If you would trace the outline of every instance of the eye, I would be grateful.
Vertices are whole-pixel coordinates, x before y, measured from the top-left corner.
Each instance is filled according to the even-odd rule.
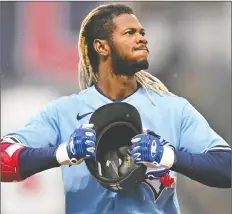
[[[125,35],[133,35],[134,33],[135,32],[131,30],[126,32],[125,31]]]

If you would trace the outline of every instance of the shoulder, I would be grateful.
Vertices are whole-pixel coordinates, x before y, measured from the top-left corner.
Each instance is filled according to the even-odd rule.
[[[136,103],[138,107],[139,108],[144,110],[145,111],[150,112],[155,111],[159,115],[163,117],[166,117],[170,119],[177,120],[182,120],[186,106],[189,102],[184,97],[178,96],[174,94],[163,94],[161,95],[157,93],[153,90],[149,88],[147,92],[143,89],[142,88],[139,92],[138,96],[136,97],[137,101]]]
[[[50,107],[58,109],[64,107],[68,106],[72,106],[81,103],[86,97],[90,97],[93,93],[94,91],[91,86],[90,88],[83,90],[77,93],[75,93],[65,96],[60,97],[51,101],[47,106]]]
[[[173,116],[176,116],[181,117],[182,121],[183,120],[187,119],[188,120],[200,121],[205,123],[207,121],[206,120],[202,114],[192,105],[190,101],[183,97],[175,95],[160,95],[153,91],[150,93],[152,93],[154,98],[157,102],[157,105],[159,105],[161,109],[165,109],[173,114]]]
[[[148,91],[151,96],[151,97],[154,101],[156,105],[165,108],[169,108],[177,110],[178,109],[183,110],[187,107],[186,106],[190,105],[189,101],[185,98],[174,94],[163,94],[161,95],[155,92],[154,90],[148,89]]]

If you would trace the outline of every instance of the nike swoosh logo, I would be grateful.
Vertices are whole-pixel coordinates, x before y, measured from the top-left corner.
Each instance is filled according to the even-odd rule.
[[[90,112],[82,115],[79,115],[79,113],[77,114],[76,119],[79,120],[83,119],[83,118],[92,113],[94,112]]]

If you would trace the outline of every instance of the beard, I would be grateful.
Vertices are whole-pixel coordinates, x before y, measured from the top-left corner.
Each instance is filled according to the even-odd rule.
[[[131,76],[135,75],[135,73],[139,71],[148,69],[149,65],[148,61],[147,59],[138,61],[139,60],[129,60],[121,56],[120,56],[114,47],[114,45],[113,44],[111,49],[112,51],[112,60],[113,72],[117,75]]]

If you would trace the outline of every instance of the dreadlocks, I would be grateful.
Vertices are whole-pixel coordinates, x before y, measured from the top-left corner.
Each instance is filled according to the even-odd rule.
[[[134,14],[131,8],[127,6],[119,4],[111,4],[109,5],[102,5],[91,11],[87,16],[82,23],[79,36],[78,48],[79,50],[79,85],[81,90],[85,89],[91,86],[97,82],[97,68],[99,63],[97,54],[93,47],[93,42],[95,38],[102,39],[109,39],[109,38],[115,27],[113,22],[113,18],[118,16],[122,14]],[[144,71],[140,71],[135,74],[136,79],[139,84],[143,87],[147,94],[150,100],[151,97],[147,89],[151,89],[160,94],[171,94],[162,82],[158,79],[149,73]]]

